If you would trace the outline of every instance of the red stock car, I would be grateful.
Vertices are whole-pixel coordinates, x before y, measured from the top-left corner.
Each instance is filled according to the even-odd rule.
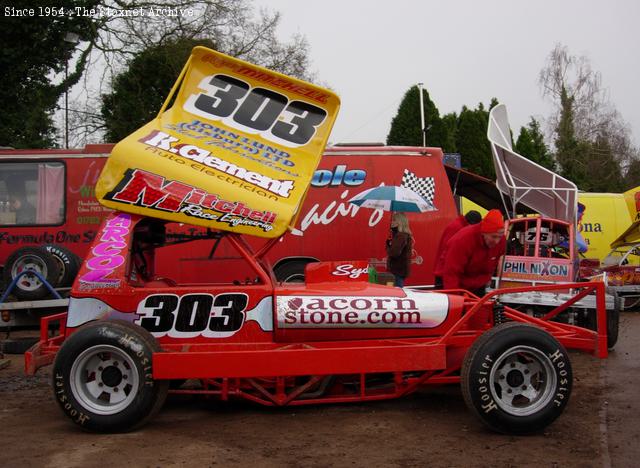
[[[321,262],[308,265],[304,284],[277,283],[265,255],[279,240],[272,239],[256,250],[239,234],[225,232],[189,233],[156,219],[115,212],[105,220],[75,282],[68,313],[43,318],[41,341],[25,354],[26,371],[32,375],[39,367],[53,362],[53,390],[59,406],[73,422],[88,430],[102,432],[128,431],[144,424],[160,409],[168,392],[203,394],[224,400],[242,399],[269,406],[299,405],[380,400],[404,396],[426,385],[461,384],[464,399],[473,412],[492,430],[518,434],[540,431],[562,414],[572,390],[572,372],[567,347],[607,357],[603,283],[573,284],[577,291],[595,292],[598,298],[597,331],[528,316],[492,300],[500,289],[480,299],[464,291],[431,292],[369,283],[367,262]],[[202,243],[210,246],[206,258],[190,258],[191,252],[202,251]],[[568,287],[564,284],[538,287],[545,292]],[[54,337],[47,334],[57,323],[61,331]]]

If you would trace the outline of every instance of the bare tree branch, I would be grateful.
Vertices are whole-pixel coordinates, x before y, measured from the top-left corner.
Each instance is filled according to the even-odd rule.
[[[261,9],[256,16],[251,0],[132,0],[100,0],[95,8],[98,13],[94,18],[93,25],[96,33],[91,41],[78,44],[76,72],[83,68],[86,72],[82,81],[82,90],[77,91],[87,105],[81,111],[97,114],[100,107],[100,96],[105,93],[116,75],[126,68],[128,62],[142,50],[177,39],[208,39],[215,44],[217,50],[296,77],[311,80],[315,75],[309,71],[308,44],[304,36],[296,35],[288,42],[281,42],[276,33],[281,13]],[[79,141],[101,132],[101,126],[96,122],[79,119],[78,124],[72,126],[73,138]]]
[[[611,101],[607,90],[603,87],[601,74],[593,70],[589,59],[584,56],[572,56],[566,46],[557,44],[548,56],[546,66],[541,70],[538,80],[543,97],[549,98],[554,105],[554,111],[547,122],[553,135],[557,132],[562,107],[560,97],[564,89],[572,102],[573,120],[575,136],[578,140],[595,143],[598,139],[607,141],[613,153],[621,164],[625,165],[637,152],[631,143],[630,129]]]

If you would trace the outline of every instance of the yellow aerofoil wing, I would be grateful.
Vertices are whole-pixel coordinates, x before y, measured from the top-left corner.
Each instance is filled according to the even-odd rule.
[[[130,135],[115,146],[97,183],[96,195],[103,205],[122,211],[264,237],[278,237],[294,220],[324,149],[340,105],[338,96],[326,89],[225,55],[203,47],[196,46],[158,117]]]

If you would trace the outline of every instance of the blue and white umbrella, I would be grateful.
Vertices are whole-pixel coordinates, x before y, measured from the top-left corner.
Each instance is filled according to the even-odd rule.
[[[436,211],[434,205],[409,188],[398,186],[379,186],[363,191],[352,198],[348,201],[358,206],[375,209],[380,209],[385,211],[402,212],[421,212]]]

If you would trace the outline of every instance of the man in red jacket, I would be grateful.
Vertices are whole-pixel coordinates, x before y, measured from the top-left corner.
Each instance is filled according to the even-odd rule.
[[[451,237],[463,228],[469,225],[477,224],[482,220],[482,216],[478,211],[470,210],[464,216],[462,215],[455,219],[443,230],[436,254],[436,261],[434,266],[435,278],[435,289],[442,289],[443,286],[441,273],[444,266],[444,254],[447,243]]]
[[[444,254],[444,263],[441,272],[444,289],[465,289],[479,296],[484,295],[488,284],[498,264],[500,258],[505,252],[504,220],[500,211],[495,209],[489,211],[480,223],[465,227],[451,237],[446,246]]]

